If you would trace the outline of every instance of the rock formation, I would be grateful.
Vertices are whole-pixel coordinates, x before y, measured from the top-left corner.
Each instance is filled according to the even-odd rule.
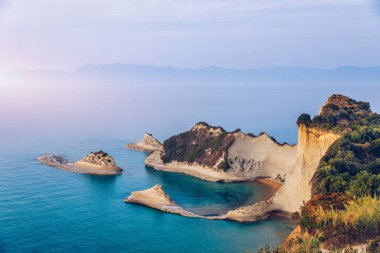
[[[291,145],[278,143],[276,140],[264,133],[257,136],[243,133],[238,129],[232,132],[227,132],[220,127],[212,127],[202,121],[187,132],[174,136],[165,141],[161,150],[156,151],[149,155],[145,162],[146,165],[157,169],[164,170],[181,172],[212,181],[231,181],[252,180],[260,178],[285,178],[287,172],[296,161],[297,147]]]
[[[176,204],[164,190],[163,185],[156,185],[151,188],[146,190],[132,192],[132,194],[124,200],[126,202],[135,203],[148,206],[159,210],[184,216],[191,217],[202,217],[195,214],[187,211],[176,205]]]
[[[43,155],[37,158],[38,160],[47,165],[58,168],[64,170],[79,173],[89,174],[104,175],[117,175],[121,173],[122,169],[117,166],[113,158],[106,153],[102,151],[95,152],[91,152],[80,160],[76,162],[70,162],[60,156],[56,155]]]
[[[145,133],[144,136],[143,140],[139,142],[129,144],[125,147],[132,149],[140,151],[144,151],[151,152],[159,150],[163,149],[162,148],[162,144],[149,133]]]
[[[285,184],[283,186],[275,195],[273,199],[273,206],[270,208],[277,210],[277,209],[292,212],[298,211],[303,202],[309,200],[311,196],[311,184],[310,182],[313,176],[316,172],[320,161],[328,149],[328,148],[341,136],[332,132],[324,131],[317,128],[308,127],[301,124],[298,127],[298,140],[296,162],[287,173]]]

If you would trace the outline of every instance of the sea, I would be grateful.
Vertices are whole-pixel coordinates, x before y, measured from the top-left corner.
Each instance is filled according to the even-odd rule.
[[[281,244],[292,231],[295,224],[284,218],[274,217],[252,223],[182,217],[123,201],[133,191],[146,189],[160,183],[178,205],[192,212],[205,215],[221,214],[231,210],[269,197],[272,190],[267,186],[254,182],[229,183],[209,182],[183,174],[159,171],[143,166],[147,153],[125,149],[126,144],[140,140],[146,131],[162,141],[171,136],[186,131],[199,121],[222,127],[231,132],[237,128],[247,133],[259,134],[264,131],[276,138],[280,142],[297,143],[297,117],[302,113],[316,114],[331,93],[343,93],[360,100],[369,101],[375,111],[380,108],[378,88],[370,90],[353,86],[315,87],[284,85],[237,85],[229,83],[220,85],[203,83],[190,84],[146,83],[96,83],[86,82],[50,83],[24,79],[20,83],[0,86],[0,252],[211,252],[255,252],[259,246]],[[124,171],[120,176],[101,176],[80,174],[64,171],[41,164],[35,157],[49,153],[61,155],[70,161],[76,161],[90,152],[102,150],[110,154]]]

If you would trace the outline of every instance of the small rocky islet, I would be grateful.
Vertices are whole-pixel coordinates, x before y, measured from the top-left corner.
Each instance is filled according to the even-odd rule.
[[[113,157],[102,151],[91,152],[80,160],[76,162],[70,162],[62,157],[63,156],[49,154],[40,156],[37,159],[44,164],[64,170],[78,173],[100,175],[117,175],[121,174],[122,170],[121,168],[117,166],[115,161]]]

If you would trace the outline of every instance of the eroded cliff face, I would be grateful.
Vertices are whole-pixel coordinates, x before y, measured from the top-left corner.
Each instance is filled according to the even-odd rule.
[[[244,177],[256,178],[263,177],[267,177],[276,178],[279,174],[282,178],[286,178],[286,175],[295,164],[297,156],[297,146],[294,146],[286,144],[279,144],[266,134],[261,134],[260,136],[256,137],[245,135],[238,136],[228,151],[228,160],[230,168],[227,172]]]
[[[165,141],[163,145],[163,149],[155,152],[149,155],[145,162],[146,165],[158,169],[182,172],[200,177],[206,179],[214,181],[220,180],[227,181],[252,180],[264,177],[275,178],[279,176],[283,179],[296,161],[298,147],[286,144],[279,144],[276,140],[264,133],[257,136],[250,134],[245,134],[238,129],[232,132],[226,132],[223,128],[210,126],[205,123],[200,122],[186,132],[172,137]]]
[[[303,202],[309,200],[311,196],[311,179],[316,172],[320,161],[328,149],[340,136],[340,135],[327,131],[309,127],[302,124],[298,126],[298,140],[296,160],[294,165],[287,174],[285,183],[275,195],[272,202],[273,204],[272,209],[277,209],[292,212],[298,211]]]

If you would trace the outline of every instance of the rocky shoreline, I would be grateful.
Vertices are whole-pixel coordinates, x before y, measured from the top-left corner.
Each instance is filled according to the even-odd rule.
[[[116,166],[104,166],[91,163],[84,160],[83,159],[77,162],[70,162],[65,159],[61,156],[49,154],[45,155],[42,155],[37,158],[40,162],[49,166],[61,169],[67,171],[86,174],[101,175],[110,175],[108,176],[118,175],[122,173],[122,169]]]

